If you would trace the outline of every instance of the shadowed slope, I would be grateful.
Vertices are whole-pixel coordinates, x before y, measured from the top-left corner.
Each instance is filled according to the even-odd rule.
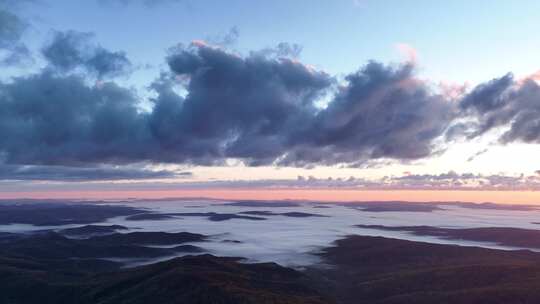
[[[319,294],[303,284],[304,276],[295,270],[285,268],[273,263],[251,264],[240,264],[236,258],[220,258],[209,255],[188,256],[146,266],[110,273],[103,273],[96,275],[76,275],[68,276],[51,271],[47,272],[14,266],[4,263],[0,264],[0,283],[3,291],[0,295],[0,303],[25,303],[56,304],[71,303],[88,304],[92,303],[109,304],[128,303],[132,304],[155,303],[169,304],[184,303],[215,304],[237,304],[241,303],[266,304],[312,304],[333,303],[326,300]]]
[[[321,255],[331,264],[336,265],[332,270],[311,270],[319,279],[320,287],[330,291],[342,303],[399,303],[447,303],[451,304],[494,303],[540,303],[540,254],[527,251],[506,251],[448,245],[442,245],[366,236],[351,236],[336,242],[336,246],[325,250]]]
[[[509,246],[540,249],[540,230],[508,227],[493,227],[471,228],[442,228],[430,226],[394,226],[372,225],[357,225],[357,227],[371,229],[390,231],[400,231],[409,232],[415,235],[424,236],[435,236],[443,239],[456,240],[465,240],[481,242],[489,242],[496,243],[500,245]]]

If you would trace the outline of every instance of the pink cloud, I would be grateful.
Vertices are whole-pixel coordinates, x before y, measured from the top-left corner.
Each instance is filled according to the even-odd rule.
[[[535,72],[519,79],[517,81],[518,86],[522,86],[525,82],[530,81],[534,81],[538,83],[540,83],[540,70],[539,70]]]
[[[405,57],[407,63],[414,64],[418,63],[418,53],[416,49],[410,45],[406,43],[397,43],[396,46],[397,50],[399,51],[401,55]]]
[[[193,40],[191,43],[191,45],[198,47],[208,47],[210,46],[206,41],[202,40]]]

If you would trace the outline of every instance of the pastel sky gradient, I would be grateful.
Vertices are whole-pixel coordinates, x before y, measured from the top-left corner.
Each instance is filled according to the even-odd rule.
[[[274,1],[144,0],[0,0],[0,198],[30,197],[41,198],[67,197],[92,198],[195,196],[222,198],[351,200],[454,200],[537,203],[540,186],[540,76],[540,40],[535,37],[540,30],[540,2],[492,0],[467,1],[321,0]]]

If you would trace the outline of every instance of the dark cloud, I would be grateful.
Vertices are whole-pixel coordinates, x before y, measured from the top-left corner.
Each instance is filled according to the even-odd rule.
[[[9,83],[0,85],[0,157],[8,164],[76,164],[110,162],[130,162],[150,156],[151,136],[146,133],[145,120],[147,116],[139,114],[136,96],[130,91],[110,82],[94,87],[88,86],[80,76],[59,76],[46,71],[39,74],[14,79]]]
[[[127,163],[139,161],[209,163],[219,162],[228,157],[243,158],[253,161],[270,161],[284,153],[286,132],[313,115],[313,100],[332,83],[330,77],[322,72],[316,72],[291,60],[262,57],[243,58],[211,47],[202,46],[191,50],[185,49],[171,55],[168,60],[173,70],[189,79],[186,89],[190,92],[185,99],[178,95],[173,88],[174,80],[165,76],[151,86],[157,93],[152,112],[139,110],[139,100],[134,93],[109,81],[91,87],[83,76],[58,74],[46,69],[37,74],[17,78],[0,86],[0,102],[3,110],[0,114],[0,154],[7,164],[71,165],[109,163]],[[50,59],[58,67],[69,68],[80,62],[80,52],[69,47],[65,50],[52,52],[56,54],[63,53],[62,59]],[[252,137],[261,146],[244,146]],[[67,46],[79,45],[68,39]],[[272,141],[280,144],[273,148]]]
[[[540,143],[540,87],[536,82],[532,81],[527,81],[517,90],[513,92],[509,108],[506,113],[501,114],[507,116],[512,115],[512,119],[510,125],[510,129],[502,136],[501,140],[503,143],[507,143],[517,141],[529,143]]]
[[[92,42],[94,35],[90,33],[71,31],[65,32],[56,32],[51,42],[42,49],[42,54],[53,68],[65,72],[73,70],[77,68],[81,68],[99,78],[119,76],[128,73],[131,67],[131,63],[124,52],[117,51],[117,52],[110,51]]]
[[[6,10],[0,10],[0,48],[7,48],[14,44],[18,42],[26,28],[27,24],[21,20],[18,16]]]
[[[173,49],[167,59],[171,69],[177,76],[187,79],[186,89],[188,93],[182,104],[177,104],[176,109],[162,110],[165,105],[172,106],[165,100],[158,98],[154,114],[180,113],[172,119],[162,115],[153,121],[176,121],[176,126],[172,128],[158,128],[166,131],[159,135],[169,143],[186,148],[193,153],[219,159],[227,157],[245,159],[248,163],[255,164],[271,163],[289,149],[291,144],[288,140],[289,132],[309,122],[314,116],[317,110],[314,104],[329,88],[333,81],[330,76],[290,59],[252,54],[245,58],[200,42],[190,47]]]
[[[229,159],[238,159],[249,165],[273,164],[295,166],[310,166],[316,164],[357,164],[376,159],[408,160],[430,156],[435,151],[434,140],[442,135],[453,115],[454,109],[444,98],[431,92],[427,85],[415,78],[412,65],[392,67],[372,62],[349,76],[325,109],[316,104],[335,87],[336,80],[325,73],[292,59],[272,54],[252,53],[245,57],[197,41],[192,46],[172,48],[166,60],[173,74],[165,73],[151,85],[153,108],[149,111],[140,110],[140,100],[135,93],[112,82],[104,82],[92,87],[83,74],[57,73],[49,67],[37,74],[17,78],[0,86],[0,156],[3,163],[14,165],[59,165],[70,166],[135,163],[140,161],[203,164],[217,164]],[[95,49],[84,47],[91,35],[70,32],[58,34],[44,52],[56,69],[68,70],[81,65],[90,66],[105,74],[87,59],[96,57]],[[180,96],[179,89],[187,93]]]
[[[486,83],[481,84],[476,87],[461,100],[460,107],[466,109],[475,110],[476,112],[483,113],[499,109],[505,106],[508,100],[506,95],[507,91],[514,83],[514,79],[512,74],[507,74],[500,78],[494,79]]]
[[[357,72],[346,76],[347,83],[341,87],[335,97],[324,110],[319,112],[304,130],[294,135],[299,147],[290,153],[282,162],[286,164],[294,164],[312,162],[328,164],[343,163],[353,163],[369,159],[389,158],[394,159],[416,159],[430,156],[434,151],[433,141],[442,135],[454,116],[455,112],[453,105],[440,95],[432,93],[428,86],[413,76],[413,66],[408,64],[394,68],[375,62],[371,62]]]
[[[28,26],[28,24],[15,14],[8,10],[2,7],[10,7],[13,6],[6,2],[1,4],[0,9],[0,64],[5,66],[8,65],[14,65],[30,61],[31,59],[31,55],[29,50],[21,40],[22,37]]]
[[[511,73],[502,77],[477,86],[461,100],[460,106],[463,112],[463,116],[472,118],[473,122],[468,124],[466,130],[469,138],[480,136],[491,130],[504,127],[509,129],[500,137],[500,142],[505,143],[515,142],[540,143],[540,87],[534,79],[525,79],[520,81],[516,81]]]
[[[126,180],[149,179],[181,177],[189,176],[190,172],[183,172],[177,173],[163,170],[159,171],[154,171],[146,169],[136,168],[121,168],[109,166],[91,167],[77,167],[55,166],[34,166],[4,165],[0,165],[0,180],[33,180],[38,181],[42,180],[61,181],[90,181],[113,180]]]
[[[247,59],[201,43],[195,48],[178,49],[169,56],[168,61],[172,71],[188,80],[188,94],[180,112],[188,116],[181,123],[192,120],[188,134],[203,138],[213,138],[211,147],[204,151],[215,151],[214,156],[241,158],[253,165],[275,163],[283,165],[306,166],[314,163],[321,164],[352,163],[380,158],[403,159],[417,159],[431,155],[434,149],[433,141],[442,134],[452,119],[455,112],[452,105],[440,95],[433,94],[427,86],[413,76],[413,66],[405,65],[394,68],[373,62],[346,78],[347,83],[342,87],[326,109],[315,108],[315,103],[333,83],[328,76],[294,60],[276,56],[271,53],[252,53]]]

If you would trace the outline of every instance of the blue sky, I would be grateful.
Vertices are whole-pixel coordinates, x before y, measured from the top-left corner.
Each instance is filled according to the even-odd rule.
[[[122,5],[122,0],[80,1],[59,0],[55,1],[41,0],[41,4],[27,8],[25,14],[34,17],[32,35],[26,37],[37,45],[53,30],[73,30],[93,32],[101,44],[111,49],[125,50],[133,61],[142,64],[163,65],[163,54],[168,47],[198,39],[218,38],[234,27],[238,29],[239,38],[234,48],[244,53],[276,45],[281,42],[299,43],[303,48],[302,60],[335,74],[348,73],[372,59],[384,62],[394,62],[402,59],[394,46],[399,43],[409,44],[418,51],[422,76],[433,80],[477,83],[512,71],[518,75],[533,73],[540,65],[540,40],[531,37],[540,29],[540,22],[536,15],[540,8],[538,1],[508,1],[498,0],[460,1],[373,1],[369,0],[311,1],[189,1],[160,1],[161,5],[143,5],[144,1],[135,1],[130,5]]]

